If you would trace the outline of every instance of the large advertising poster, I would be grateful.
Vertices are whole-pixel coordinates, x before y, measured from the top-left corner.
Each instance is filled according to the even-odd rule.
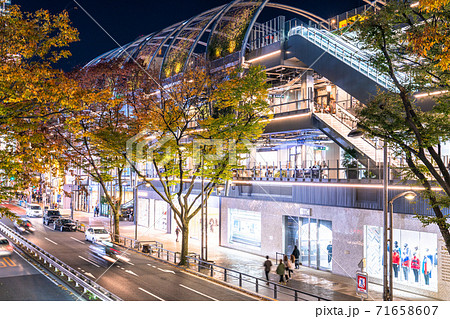
[[[247,211],[236,209],[229,209],[229,243],[239,243],[252,246],[261,247],[261,215],[259,212]]]
[[[437,256],[437,235],[431,233],[394,229],[393,234],[392,263],[393,281],[409,286],[430,290],[437,291],[438,275],[437,267],[438,263]],[[364,241],[368,275],[378,278],[382,278],[383,274],[383,228],[376,226],[365,226],[365,236]]]
[[[137,221],[138,225],[148,227],[149,225],[149,200],[146,198],[138,198],[137,206]]]
[[[154,224],[156,230],[159,230],[167,232],[167,214],[168,206],[166,202],[164,201],[159,200],[155,200],[155,208],[154,212],[155,220]]]

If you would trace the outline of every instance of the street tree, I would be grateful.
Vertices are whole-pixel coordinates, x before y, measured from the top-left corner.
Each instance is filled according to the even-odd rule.
[[[450,253],[450,238],[448,217],[448,209],[450,205],[450,174],[440,153],[441,146],[450,140],[450,90],[449,28],[450,6],[447,0],[421,0],[420,5],[411,7],[411,1],[391,1],[377,13],[369,13],[355,25],[358,42],[366,49],[373,53],[371,61],[376,68],[391,79],[392,89],[381,91],[359,110],[360,126],[371,135],[384,138],[397,156],[403,156],[407,164],[405,173],[408,180],[416,180],[424,189],[421,195],[429,201],[433,216],[417,216],[424,226],[436,223]],[[428,101],[429,108],[418,107]]]
[[[182,233],[180,264],[185,266],[189,249],[189,226],[194,217],[202,210],[216,186],[222,185],[232,177],[233,170],[240,167],[242,156],[249,151],[251,144],[261,135],[269,117],[265,72],[258,66],[253,66],[246,70],[237,69],[219,74],[211,74],[203,62],[169,79],[162,81],[156,81],[156,77],[141,71],[139,76],[134,76],[136,88],[128,100],[135,122],[130,129],[130,138],[127,149],[120,149],[140,179],[147,183],[169,206]],[[153,176],[145,169],[153,167]]]
[[[55,144],[49,143],[48,126],[53,124],[56,116],[71,107],[71,96],[74,91],[73,82],[65,76],[63,72],[54,68],[54,64],[71,54],[67,49],[70,43],[78,40],[78,31],[72,27],[66,11],[55,15],[44,10],[40,10],[33,13],[23,13],[18,6],[10,6],[7,13],[0,15],[0,133],[1,137],[0,176],[1,183],[0,190],[0,199],[11,198],[18,191],[28,188],[38,175],[50,167],[60,151]]]
[[[128,139],[128,123],[130,119],[126,112],[125,97],[129,88],[128,83],[127,70],[122,67],[122,63],[117,61],[99,63],[93,66],[80,69],[72,73],[71,77],[78,83],[79,89],[78,94],[75,98],[79,105],[70,112],[61,114],[58,125],[53,128],[55,140],[64,145],[65,151],[63,157],[66,169],[71,170],[77,169],[89,176],[91,180],[99,184],[104,194],[104,199],[111,211],[112,232],[117,240],[120,233],[119,220],[123,198],[124,174],[127,164],[123,156],[115,150]]]

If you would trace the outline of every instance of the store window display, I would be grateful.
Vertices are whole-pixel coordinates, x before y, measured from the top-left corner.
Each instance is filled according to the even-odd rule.
[[[437,275],[437,234],[394,229],[394,241],[392,251],[392,268],[394,281],[406,285],[430,290],[437,291],[437,284],[438,280]],[[383,258],[383,228],[376,226],[365,226],[364,247],[364,252],[367,263],[367,271],[370,276],[381,279],[383,275],[382,270],[384,261]]]

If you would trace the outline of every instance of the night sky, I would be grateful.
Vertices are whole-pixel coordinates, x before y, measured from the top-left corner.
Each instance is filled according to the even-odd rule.
[[[64,8],[68,11],[73,24],[80,31],[80,41],[70,46],[72,57],[57,65],[67,71],[76,66],[82,66],[92,59],[109,50],[118,46],[113,41],[76,3],[81,6],[121,45],[131,42],[139,36],[160,30],[172,24],[189,18],[210,9],[230,2],[231,0],[119,0],[62,0],[12,0],[12,3],[20,5],[23,11],[35,11],[42,8],[54,13],[61,12]],[[367,4],[361,0],[274,0],[270,2],[286,4],[305,10],[320,16],[326,19],[349,10]]]

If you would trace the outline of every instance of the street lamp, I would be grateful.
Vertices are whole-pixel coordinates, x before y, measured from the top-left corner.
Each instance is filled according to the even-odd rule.
[[[412,191],[406,191],[399,194],[392,198],[389,202],[389,219],[385,218],[384,233],[384,249],[383,278],[384,282],[383,289],[383,300],[388,301],[393,301],[393,275],[392,271],[393,267],[392,254],[393,230],[393,202],[400,197],[404,197],[408,200],[412,200],[418,195]]]

